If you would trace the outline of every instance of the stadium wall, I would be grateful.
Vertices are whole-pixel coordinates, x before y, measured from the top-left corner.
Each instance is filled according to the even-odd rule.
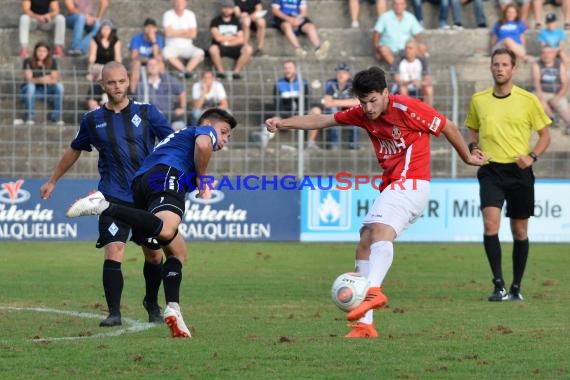
[[[321,241],[326,242],[357,241],[359,228],[378,191],[368,178],[344,178],[340,181],[333,177],[307,177],[300,179],[290,176],[268,178],[249,176],[220,182],[208,203],[190,193],[187,199],[185,216],[179,231],[187,240],[276,241]],[[70,219],[64,216],[69,204],[76,198],[86,194],[98,186],[95,180],[60,180],[50,200],[39,199],[39,189],[45,181],[36,179],[2,178],[0,182],[0,240],[96,240],[98,235],[97,218],[89,217]],[[478,205],[478,186],[475,180],[436,180],[432,181],[430,200],[424,214],[401,237],[400,241],[433,242],[477,242],[482,240],[482,221]],[[570,185],[570,180],[538,180],[536,186],[535,217],[531,219],[530,240],[537,242],[570,242],[570,201],[566,193]],[[505,241],[511,240],[509,228],[502,228],[500,238]],[[501,223],[508,225],[508,221],[504,216]]]

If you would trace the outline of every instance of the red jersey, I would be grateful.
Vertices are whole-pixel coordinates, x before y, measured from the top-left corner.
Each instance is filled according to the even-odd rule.
[[[388,185],[388,181],[398,180],[404,178],[430,180],[430,146],[429,133],[438,136],[447,121],[446,117],[427,104],[417,99],[399,95],[390,95],[387,111],[374,120],[370,120],[365,116],[361,106],[355,106],[347,110],[336,112],[334,116],[336,122],[342,125],[351,125],[360,127],[366,130],[374,146],[379,164],[384,171],[382,176],[388,180],[384,185]]]

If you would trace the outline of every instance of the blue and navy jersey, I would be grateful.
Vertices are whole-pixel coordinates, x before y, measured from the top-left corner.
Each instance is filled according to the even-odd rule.
[[[80,151],[90,151],[94,148],[99,152],[98,169],[101,178],[97,189],[104,194],[126,202],[133,202],[131,191],[131,183],[136,172],[145,159],[152,151],[156,141],[164,139],[173,132],[171,125],[155,105],[131,101],[119,114],[109,110],[104,106],[98,108],[85,114],[82,118],[78,133],[71,143],[71,148]]]
[[[212,148],[214,151],[217,141],[217,135],[215,129],[211,126],[199,126],[197,127],[190,127],[179,130],[169,135],[157,145],[154,150],[146,159],[135,175],[135,177],[141,175],[156,165],[164,165],[175,168],[183,175],[188,175],[195,172],[194,152],[195,148],[195,141],[198,136],[203,135],[209,136],[212,140]]]

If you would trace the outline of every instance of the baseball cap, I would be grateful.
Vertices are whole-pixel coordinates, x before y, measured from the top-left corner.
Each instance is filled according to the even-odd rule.
[[[548,13],[546,16],[545,20],[547,24],[548,23],[555,22],[557,18],[555,13]]]
[[[146,18],[143,25],[145,26],[150,25],[157,26],[157,25],[156,21],[152,18]]]
[[[220,5],[223,7],[234,7],[235,5],[234,0],[220,0]]]
[[[336,66],[335,71],[350,71],[350,68],[348,64],[344,63],[340,63]]]
[[[105,19],[101,21],[101,29],[104,26],[110,26],[113,30],[115,27],[113,23],[110,19]]]

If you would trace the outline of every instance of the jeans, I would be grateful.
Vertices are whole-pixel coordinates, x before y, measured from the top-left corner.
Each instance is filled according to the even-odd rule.
[[[485,16],[483,0],[473,0],[474,13],[477,26],[480,27],[486,27],[487,25],[486,14]]]
[[[459,0],[440,0],[439,26],[441,28],[447,26],[447,21],[450,3],[451,5],[454,26],[455,25],[461,26],[463,24],[462,19],[462,12],[461,14],[462,6]]]
[[[328,149],[337,149],[341,147],[342,131],[345,127],[332,127],[326,129],[327,137],[326,139],[327,141],[326,145]],[[360,128],[356,127],[350,127],[349,136],[349,149],[359,149]],[[326,109],[327,113],[333,113],[338,111],[340,109],[334,108]]]
[[[67,28],[72,29],[72,36],[71,49],[76,50],[80,50],[83,54],[87,54],[89,47],[91,39],[95,36],[98,31],[100,27],[100,21],[95,21],[94,25],[88,26],[86,24],[86,19],[85,15],[81,14],[73,14],[66,17],[66,24]],[[83,34],[86,30],[87,32],[84,37]]]
[[[21,86],[21,95],[25,108],[25,114],[24,118],[26,121],[34,119],[34,109],[36,100],[44,100],[44,102],[51,101],[53,109],[49,117],[49,121],[56,122],[61,119],[61,114],[63,103],[64,88],[62,83],[50,84],[45,85],[41,84],[26,83]]]

